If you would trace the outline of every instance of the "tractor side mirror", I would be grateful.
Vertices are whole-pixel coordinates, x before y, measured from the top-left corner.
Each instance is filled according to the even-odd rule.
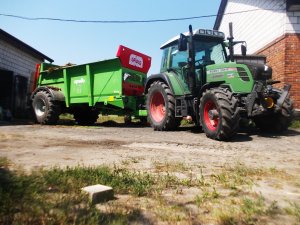
[[[180,33],[180,37],[178,41],[178,50],[181,51],[186,51],[187,49],[187,37],[185,35],[181,34]]]
[[[242,56],[246,56],[247,52],[247,47],[245,43],[244,42],[241,46],[241,50]]]

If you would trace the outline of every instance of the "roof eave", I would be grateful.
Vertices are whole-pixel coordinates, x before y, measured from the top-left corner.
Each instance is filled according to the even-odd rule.
[[[32,55],[36,56],[38,58],[42,58],[40,59],[46,60],[52,63],[54,60],[45,55],[32,47],[25,43],[13,36],[1,29],[0,30],[0,37],[2,37],[5,41],[18,47],[21,48],[25,49],[26,51]]]

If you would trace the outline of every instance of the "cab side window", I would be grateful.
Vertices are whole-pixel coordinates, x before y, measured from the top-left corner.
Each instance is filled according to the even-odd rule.
[[[187,65],[188,55],[187,51],[178,51],[178,50],[177,46],[173,46],[171,49],[171,67],[175,69],[180,69],[184,66]]]

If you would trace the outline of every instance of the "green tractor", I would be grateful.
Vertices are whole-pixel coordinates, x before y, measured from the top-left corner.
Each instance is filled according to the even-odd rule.
[[[281,89],[274,88],[272,85],[280,82],[272,80],[272,69],[266,65],[256,62],[237,63],[234,59],[234,48],[235,44],[241,44],[242,55],[246,57],[246,46],[244,41],[234,41],[232,33],[232,23],[229,27],[230,35],[225,42],[224,33],[212,30],[200,29],[193,31],[191,25],[188,32],[180,35],[170,40],[161,46],[163,53],[160,73],[149,76],[145,83],[146,104],[148,115],[148,121],[155,130],[162,131],[174,130],[180,125],[180,121],[184,118],[191,118],[197,126],[201,126],[207,137],[218,140],[227,140],[233,137],[239,129],[240,120],[253,121],[260,130],[281,132],[287,129],[292,119],[293,113],[293,104],[289,97],[289,92],[291,85],[287,84]]]

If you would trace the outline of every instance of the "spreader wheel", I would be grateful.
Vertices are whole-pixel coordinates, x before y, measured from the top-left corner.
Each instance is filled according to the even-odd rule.
[[[47,92],[43,90],[41,90],[36,93],[33,98],[32,105],[34,113],[35,113],[36,121],[41,124],[56,124],[59,118],[60,111],[60,106],[54,101],[51,95]]]

